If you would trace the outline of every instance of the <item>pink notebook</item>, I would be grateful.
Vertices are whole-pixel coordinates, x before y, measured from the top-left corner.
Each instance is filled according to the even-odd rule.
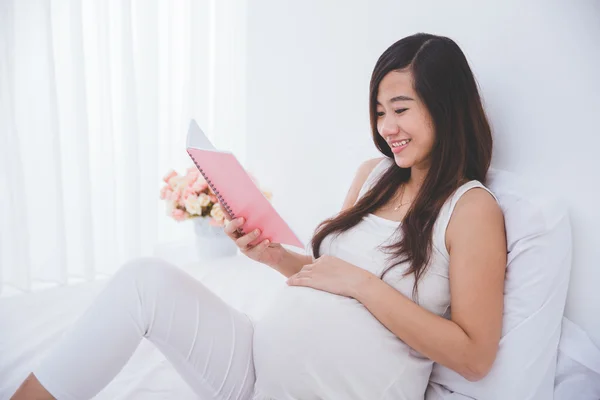
[[[237,159],[231,152],[218,150],[212,144],[193,119],[189,127],[187,139],[187,152],[217,197],[229,219],[243,217],[246,221],[242,227],[241,233],[249,232],[258,227],[262,232],[259,238],[253,241],[252,245],[256,244],[265,239],[269,239],[273,243],[286,244],[304,248],[304,244],[292,230],[262,193]]]

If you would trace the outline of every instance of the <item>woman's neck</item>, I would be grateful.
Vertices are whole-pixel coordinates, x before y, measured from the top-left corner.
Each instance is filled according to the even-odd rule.
[[[428,169],[423,169],[416,167],[411,167],[411,174],[409,179],[406,184],[407,189],[412,193],[417,194],[423,184],[427,175]]]
[[[416,195],[420,190],[422,186],[425,181],[427,174],[429,170],[424,168],[412,167],[411,170],[411,174],[409,179],[406,183],[406,192],[412,193]],[[459,181],[459,186],[469,181],[469,179],[463,176]]]

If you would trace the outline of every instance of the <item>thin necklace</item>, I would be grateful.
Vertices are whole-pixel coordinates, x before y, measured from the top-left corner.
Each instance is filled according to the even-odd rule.
[[[400,204],[395,207],[394,210],[395,211],[396,211],[401,207],[405,205],[410,204],[410,201],[408,202],[403,203],[401,202],[403,198],[405,191],[405,184],[403,184],[400,198]]]

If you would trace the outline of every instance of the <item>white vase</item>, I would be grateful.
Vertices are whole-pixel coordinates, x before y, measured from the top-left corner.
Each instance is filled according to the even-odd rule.
[[[223,227],[217,226],[213,226],[209,224],[209,218],[205,217],[197,217],[192,219],[194,227],[195,237],[195,245],[199,258],[203,260],[232,256],[236,255],[238,249],[234,242],[225,234]]]

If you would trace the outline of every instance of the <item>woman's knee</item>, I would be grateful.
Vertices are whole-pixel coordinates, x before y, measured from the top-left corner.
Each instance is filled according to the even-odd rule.
[[[149,301],[152,302],[156,299],[169,299],[189,297],[196,298],[212,294],[208,288],[189,274],[180,268],[160,258],[149,257],[133,259],[122,265],[113,278],[115,287],[119,287],[127,292],[137,293],[138,298],[143,302]]]
[[[155,257],[140,257],[128,261],[121,266],[115,275],[115,279],[124,279],[133,280],[137,282],[147,282],[158,283],[165,282],[172,276],[178,272],[178,268],[172,264],[162,259]]]

